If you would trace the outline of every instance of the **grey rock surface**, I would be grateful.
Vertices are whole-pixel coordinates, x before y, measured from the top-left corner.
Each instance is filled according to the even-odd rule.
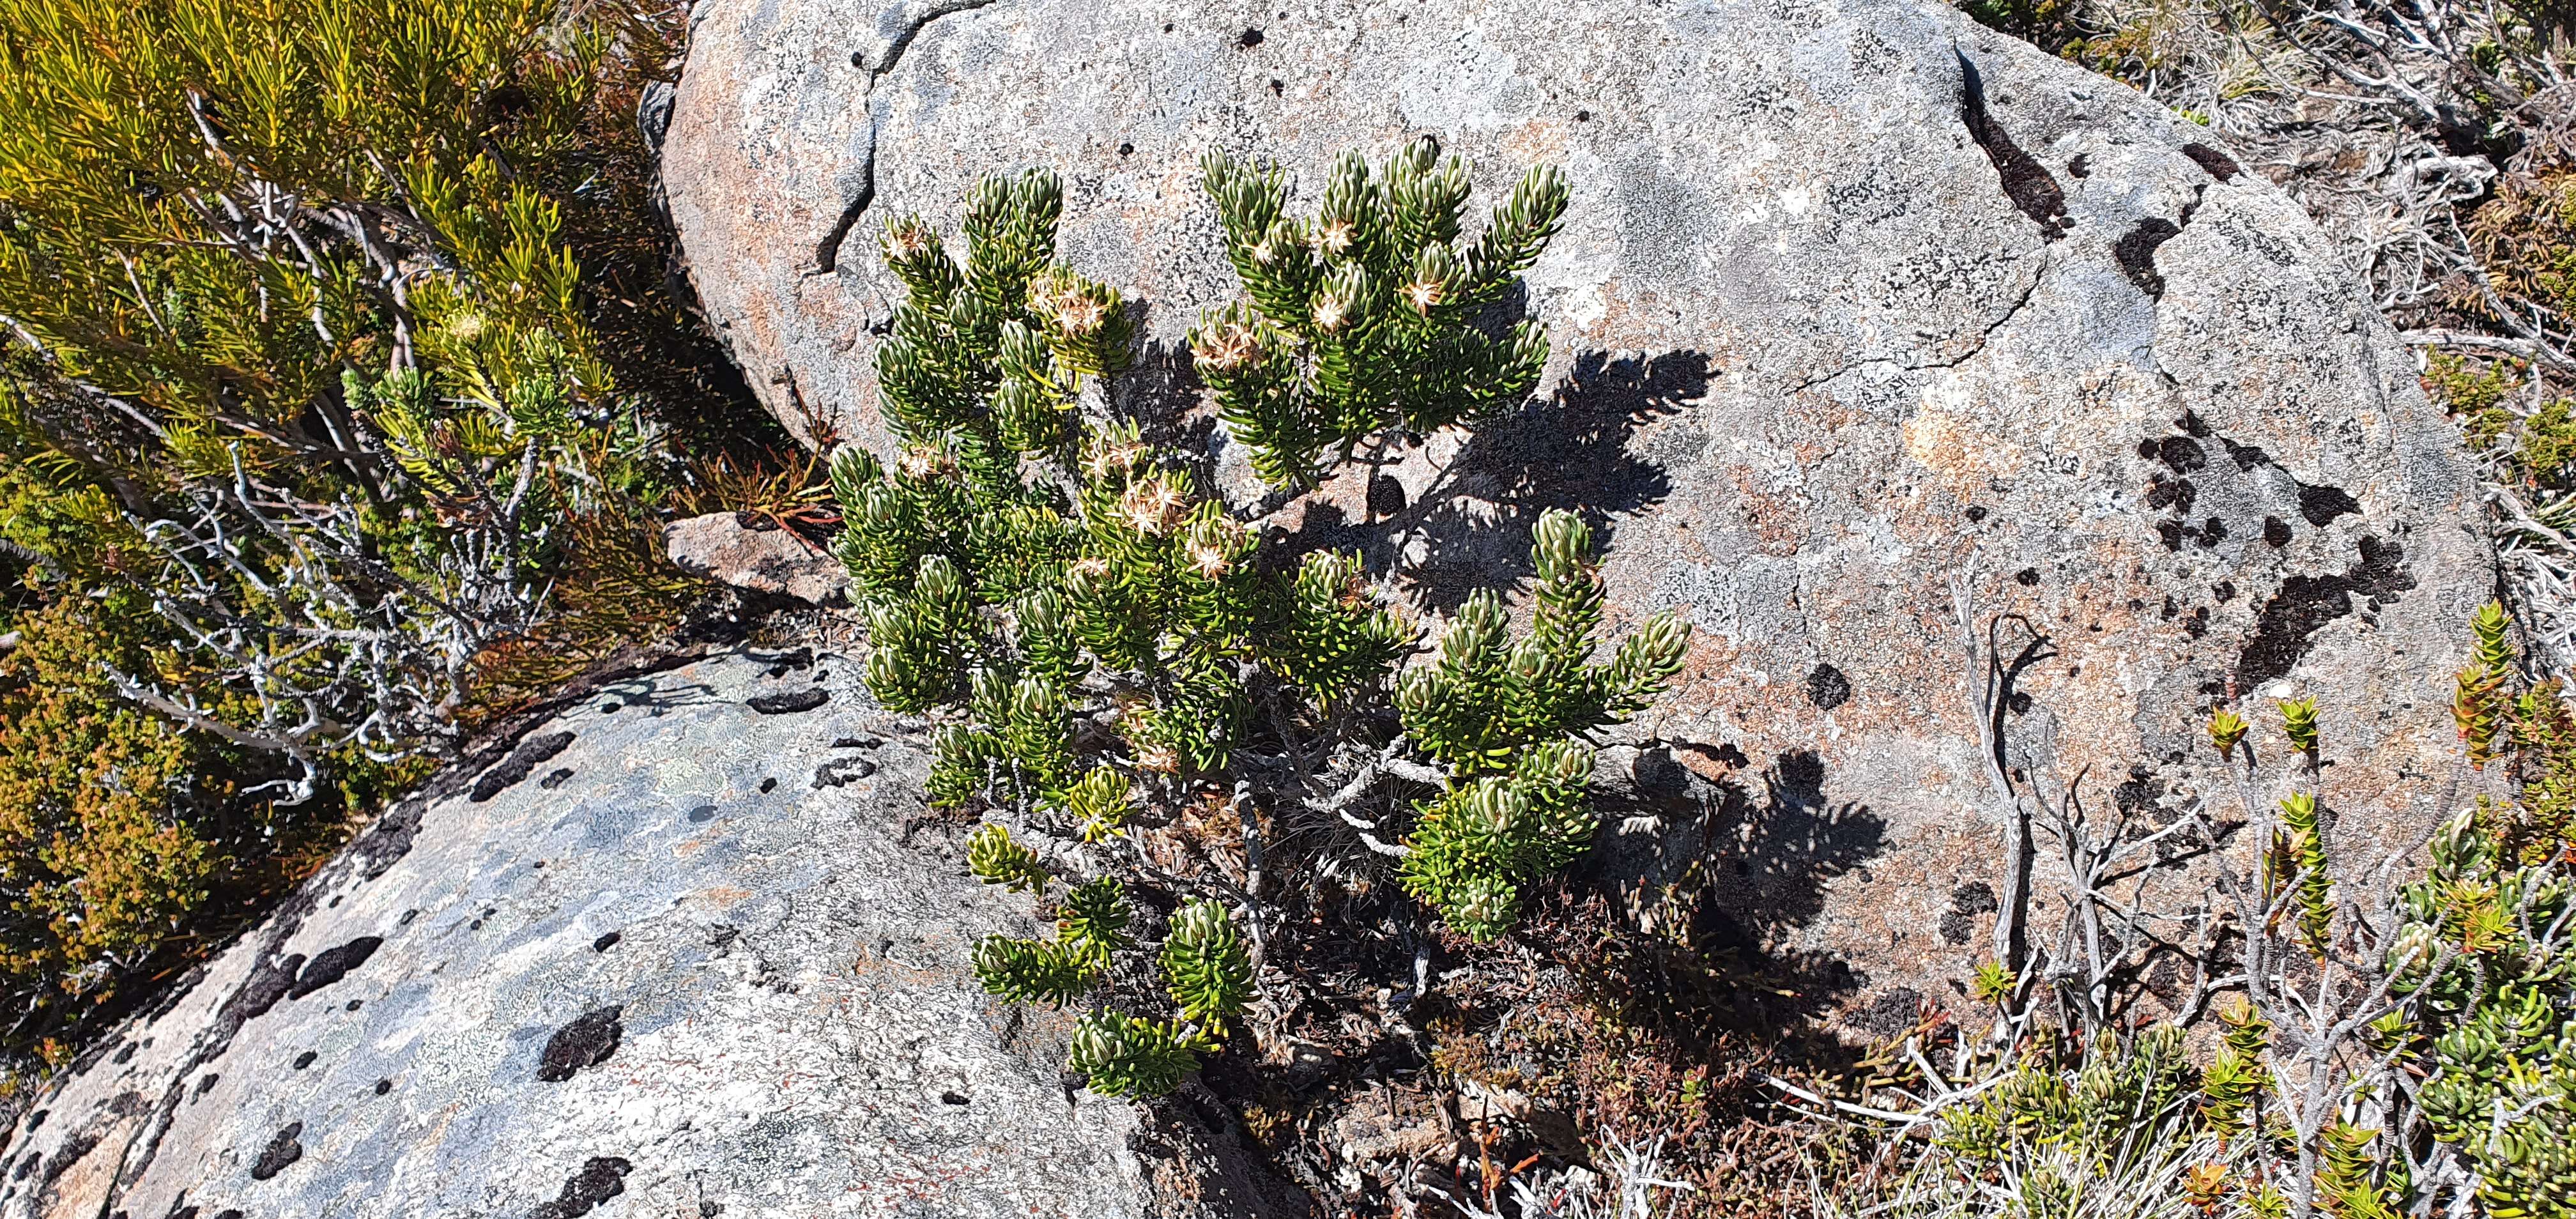
[[[1208,1215],[1279,1213],[1222,1135],[1062,1085],[1063,1022],[1044,1008],[1009,1011],[987,1000],[966,963],[972,939],[995,930],[1029,934],[1029,899],[983,889],[931,831],[906,844],[926,759],[917,738],[869,707],[846,662],[731,653],[616,684],[530,733],[513,759],[562,732],[572,736],[509,782],[406,806],[350,847],[283,909],[39,1098],[8,1136],[0,1215],[15,1219],[237,1214],[254,1219],[382,1219],[386,1217]],[[829,701],[804,712],[761,714],[750,699],[821,686]]]
[[[1063,254],[1144,303],[1142,364],[1116,392],[1120,408],[1165,417],[1202,408],[1180,336],[1235,289],[1193,162],[1209,146],[1280,162],[1309,193],[1345,147],[1379,156],[1423,133],[1473,160],[1481,208],[1536,161],[1561,163],[1574,185],[1568,226],[1527,278],[1555,346],[1547,383],[1526,411],[1474,435],[1441,434],[1370,483],[1349,477],[1275,518],[1310,539],[1363,546],[1434,610],[1478,584],[1526,576],[1526,530],[1543,507],[1579,508],[1605,529],[1615,612],[1678,608],[1699,628],[1682,687],[1638,729],[1733,795],[1708,847],[1748,939],[1857,966],[1830,983],[1855,1003],[1941,993],[1989,948],[1957,896],[1996,874],[2001,820],[1986,792],[1951,596],[1954,575],[2001,624],[2006,658],[2041,638],[2014,673],[2007,751],[2029,773],[2084,781],[2092,805],[2172,810],[2215,781],[2198,726],[2220,698],[2313,693],[2328,710],[2338,836],[2351,846],[2408,841],[2428,820],[2453,751],[2442,687],[2495,576],[2473,481],[2406,352],[2296,204],[2140,95],[1922,0],[1424,0],[1418,3],[709,1],[700,6],[663,165],[674,217],[705,306],[769,407],[806,437],[881,445],[871,347],[900,291],[873,248],[885,220],[917,211],[952,233],[978,174],[1041,165],[1064,175]],[[1209,463],[1246,497],[1222,430],[1201,427]]]
[[[803,541],[792,531],[742,513],[716,512],[671,522],[664,526],[666,553],[673,564],[685,571],[754,592],[793,597],[812,604],[830,604],[846,600],[847,572],[838,560]]]

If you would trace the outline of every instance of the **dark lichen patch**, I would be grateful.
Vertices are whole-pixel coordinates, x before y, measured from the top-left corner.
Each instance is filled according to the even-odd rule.
[[[588,1012],[558,1029],[549,1039],[542,1053],[536,1078],[545,1082],[560,1082],[571,1079],[579,1070],[606,1062],[616,1050],[622,1037],[622,1006],[613,1005]]]
[[[554,790],[559,788],[566,782],[572,778],[575,772],[570,768],[557,768],[551,772],[540,781],[540,788],[547,790]]]
[[[2024,587],[2037,587],[2041,580],[2041,575],[2036,567],[2027,567],[2015,573],[2014,581]]]
[[[1807,694],[1811,703],[1820,710],[1830,711],[1846,703],[1854,691],[1846,675],[1830,663],[1820,663],[1809,673],[1806,683]]]
[[[2159,510],[2170,507],[2178,513],[2188,513],[2196,502],[2197,488],[2191,479],[2180,477],[2170,477],[2162,473],[2151,476],[2146,502],[2148,508]]]
[[[101,1140],[99,1132],[91,1131],[76,1135],[66,1140],[51,1159],[44,1161],[42,1180],[49,1184],[61,1176],[93,1150]]]
[[[269,1180],[302,1158],[303,1150],[299,1140],[304,1127],[300,1120],[281,1129],[259,1154],[250,1171],[252,1179],[262,1181]]]
[[[299,999],[339,981],[349,973],[361,966],[383,943],[382,937],[363,936],[318,953],[303,969],[288,992],[288,997]]]
[[[557,1198],[540,1206],[531,1212],[530,1219],[574,1219],[589,1214],[602,1203],[623,1193],[623,1179],[633,1168],[627,1160],[614,1157],[593,1157],[586,1162],[581,1170],[565,1182]]]
[[[2016,208],[2039,225],[2045,241],[2060,240],[2071,226],[2064,193],[2052,175],[2016,143],[1987,113],[1981,75],[1963,52],[1958,57],[1963,79],[1961,117],[1972,138],[1987,152],[1998,173],[2004,193]]]
[[[2358,515],[2362,508],[2351,495],[2337,487],[2307,484],[2293,477],[2289,480],[2296,488],[2300,515],[2312,525],[2322,528],[2341,515]],[[2239,470],[2250,471],[2266,465],[2280,469],[2267,452],[2260,447],[2222,440]],[[2277,546],[2284,545],[2288,540],[2285,523],[2281,538],[2274,540],[2271,527],[2275,518],[2266,518],[2266,540]]]
[[[301,1071],[309,1068],[318,1057],[316,1052],[308,1050],[298,1055],[293,1061],[292,1066],[294,1070]]]
[[[2337,487],[2300,484],[2298,488],[2299,509],[2301,516],[2314,526],[2323,527],[2341,515],[2358,515],[2361,510],[2360,505],[2350,494]]]
[[[373,1090],[375,1095],[380,1097],[388,1094],[393,1089],[393,1082],[388,1078],[380,1078],[375,1084]]]
[[[2123,813],[2133,817],[2150,817],[2169,790],[2169,785],[2160,779],[2151,768],[2141,765],[2131,765],[2126,781],[2114,787],[2112,793],[2115,806]]]
[[[1894,986],[1882,993],[1869,1004],[1848,1016],[1846,1023],[1880,1038],[1894,1037],[1912,1028],[1922,1016],[1923,996],[1910,987]]]
[[[880,747],[883,743],[882,738],[871,735],[837,737],[832,743],[832,749],[871,749]]]
[[[2141,454],[2162,463],[2176,475],[2187,475],[2208,468],[2207,448],[2191,435],[2165,437],[2142,443]]]
[[[690,810],[686,819],[692,823],[702,824],[714,819],[718,811],[717,806],[710,804],[698,806]]]
[[[1938,921],[1939,932],[1946,942],[1953,945],[1965,945],[1974,935],[1978,926],[1978,916],[1991,914],[1999,910],[1999,902],[1991,885],[1983,881],[1962,883],[1954,888],[1950,907]]]
[[[2114,257],[2126,276],[2148,296],[2160,298],[2167,285],[2154,264],[2154,253],[2159,246],[2182,231],[2176,223],[2150,216],[2141,220],[2112,244]]]
[[[747,705],[754,711],[764,715],[793,714],[807,712],[823,706],[830,700],[829,692],[819,687],[809,687],[801,690],[771,693],[755,696],[747,700]]]
[[[2292,538],[2291,528],[2277,516],[2267,516],[2264,523],[2263,538],[2266,543],[2277,549],[2286,546]]]
[[[574,739],[574,733],[567,731],[526,737],[505,759],[479,778],[469,794],[469,801],[477,803],[485,802],[528,777],[535,767],[561,753]]]
[[[2328,624],[2355,611],[2354,596],[2366,597],[2368,610],[2375,611],[2415,587],[2416,581],[2403,567],[2403,546],[2367,535],[2360,540],[2358,560],[2343,573],[2318,576],[2292,575],[2258,613],[2255,632],[2240,656],[2236,673],[2238,689],[2251,692],[2289,673],[2313,648],[2315,635]]]
[[[284,958],[270,961],[253,971],[242,987],[228,1003],[244,1022],[266,1014],[292,989],[305,960],[303,954],[292,954]]]
[[[200,1078],[192,1093],[192,1099],[200,1099],[210,1091],[220,1079],[220,1073],[209,1072]]]
[[[2207,145],[2197,142],[2191,142],[2184,145],[2180,151],[2212,177],[2221,182],[2232,180],[2241,170],[2237,163],[2225,154]]]
[[[865,757],[848,757],[825,762],[816,768],[811,781],[811,789],[818,790],[828,787],[839,787],[871,776],[879,770],[877,764]]]
[[[595,953],[603,953],[620,942],[622,938],[622,933],[615,931],[610,931],[596,938],[592,943],[592,948]]]

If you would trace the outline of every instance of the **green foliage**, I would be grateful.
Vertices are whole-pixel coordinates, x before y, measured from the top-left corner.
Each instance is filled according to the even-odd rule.
[[[969,869],[983,883],[1007,886],[1011,891],[1044,892],[1049,877],[1034,851],[1013,839],[1006,827],[996,823],[987,823],[969,839]]]
[[[1570,740],[1557,740],[1522,751],[1509,775],[1487,775],[1457,784],[1423,805],[1398,874],[1407,891],[1436,909],[1454,931],[1480,941],[1494,939],[1516,919],[1526,883],[1565,867],[1588,850],[1598,824],[1587,790],[1593,762],[1591,751]]]
[[[2311,793],[2296,792],[2280,800],[2281,824],[2273,849],[2274,868],[2281,882],[2293,888],[2301,938],[2312,953],[2323,957],[2332,920],[2332,875],[2319,825],[2316,799]]]
[[[1088,991],[1107,969],[1112,953],[1129,945],[1126,933],[1131,918],[1122,883],[1105,876],[1075,887],[1068,896],[1058,919],[1059,938],[1049,941],[990,936],[978,941],[973,954],[977,975],[987,991],[1015,1002],[1042,1001],[1062,1005]],[[1007,834],[988,839],[1000,826],[989,826],[977,836],[977,846],[988,840],[1007,843]],[[995,883],[980,867],[977,876]],[[1001,869],[1023,866],[1015,863],[998,865]],[[1025,867],[1034,868],[1034,858],[1024,861]]]
[[[1133,815],[1134,785],[1127,777],[1108,767],[1098,767],[1063,792],[1059,809],[1085,842],[1100,842],[1121,833]]]
[[[1276,167],[1249,165],[1212,150],[1202,161],[1202,179],[1225,231],[1227,253],[1250,298],[1204,320],[1190,336],[1195,362],[1233,436],[1249,448],[1255,472],[1274,486],[1312,487],[1332,458],[1347,459],[1363,437],[1388,430],[1423,435],[1519,399],[1533,387],[1547,356],[1543,332],[1527,318],[1497,331],[1482,319],[1517,286],[1517,274],[1535,262],[1561,223],[1569,192],[1550,165],[1532,168],[1472,243],[1460,243],[1460,219],[1469,193],[1466,166],[1425,139],[1405,147],[1375,174],[1355,151],[1337,159],[1314,216],[1286,216],[1287,182]]]
[[[973,952],[973,963],[979,980],[988,992],[1015,1002],[1066,1003],[1088,991],[1098,973],[1098,963],[1078,946],[1061,941],[1046,941],[990,936],[978,941]]]
[[[2293,700],[2280,700],[2277,705],[2283,721],[2283,731],[2294,749],[2314,757],[2321,745],[2317,718],[2318,708],[2313,698]]]
[[[950,698],[958,684],[965,658],[970,654],[980,622],[954,564],[944,555],[932,554],[920,558],[912,588],[899,600],[880,601],[868,607],[870,638],[882,643],[870,653],[865,675],[872,692],[891,710],[918,713]]]
[[[2499,457],[2509,483],[2531,491],[2561,492],[2576,488],[2576,406],[2563,397],[2535,395],[2533,373],[2527,362],[2513,359],[2482,361],[2454,353],[2430,353],[2422,379],[2426,390],[2456,418],[2473,447]],[[2551,189],[2544,194],[2519,181],[2499,191],[2489,207],[2480,209],[2480,243],[2491,254],[2501,255],[2523,292],[2542,297],[2568,297],[2568,270],[2575,267],[2563,201],[2571,181],[2561,171],[2551,171]],[[2534,257],[2552,262],[2551,274],[2527,275]],[[2547,206],[2532,208],[2535,197],[2548,199]],[[2471,308],[2484,312],[2482,300]]]
[[[2576,799],[2576,712],[2571,712],[2563,684],[2555,678],[2537,682],[2513,700],[2513,713],[2508,732],[2521,785],[2518,797],[2495,828],[2501,845],[2522,863],[2576,859]]]
[[[1090,1090],[1111,1097],[1166,1095],[1197,1068],[1197,1059],[1180,1029],[1170,1022],[1151,1021],[1111,1010],[1086,1015],[1077,1025],[1071,1039],[1067,1068],[1087,1077]]]
[[[142,959],[208,899],[224,868],[228,837],[249,830],[262,805],[239,794],[246,776],[259,776],[254,760],[231,756],[219,743],[188,735],[159,720],[126,712],[112,698],[78,678],[102,656],[132,651],[140,641],[123,628],[133,620],[80,602],[58,602],[15,618],[18,645],[0,654],[0,886],[11,898],[0,910],[0,970],[25,1000],[41,1007],[56,986],[82,998],[111,979],[83,977],[91,962]]]
[[[1442,666],[1389,691],[1417,636],[1351,553],[1326,551],[1266,562],[1260,533],[1207,491],[1187,463],[1144,442],[1138,422],[1100,416],[1083,403],[1117,399],[1096,383],[1125,367],[1132,326],[1120,296],[1055,261],[1061,191],[1053,176],[1036,172],[984,180],[968,202],[962,253],[915,216],[891,223],[881,250],[908,293],[877,356],[885,410],[903,448],[890,462],[850,448],[833,455],[831,477],[847,526],[835,546],[870,620],[867,684],[889,709],[939,718],[929,796],[935,807],[1007,809],[1026,824],[1101,845],[1231,786],[1234,817],[1258,818],[1260,802],[1320,801],[1333,785],[1403,782],[1416,825],[1405,847],[1404,885],[1463,932],[1488,939],[1509,927],[1527,887],[1581,855],[1593,836],[1587,734],[1641,711],[1678,673],[1687,630],[1671,615],[1655,617],[1596,665],[1604,608],[1589,529],[1570,513],[1548,512],[1533,531],[1536,603],[1527,637],[1510,642],[1501,598],[1480,592],[1449,633]],[[1207,175],[1254,301],[1202,326],[1199,360],[1267,477],[1308,481],[1370,431],[1444,427],[1529,390],[1545,352],[1530,322],[1499,338],[1479,326],[1555,229],[1565,192],[1551,170],[1534,172],[1478,240],[1458,240],[1465,171],[1414,148],[1377,177],[1348,157],[1314,222],[1282,220],[1279,175],[1211,157]],[[1098,1089],[1162,1091],[1216,1046],[1253,985],[1249,952],[1223,909],[1202,899],[1176,915],[1160,956],[1180,1017],[1172,1024],[1101,1016],[1081,1043]],[[989,984],[1026,995],[1071,995],[1083,950],[1028,941],[989,946]],[[987,881],[1042,887],[1034,855],[989,826],[970,845],[970,865]],[[1354,780],[1292,771],[1365,751],[1388,756]],[[1259,328],[1260,375],[1209,355]],[[1251,418],[1247,393],[1285,412]]]
[[[651,19],[531,0],[0,1],[0,542],[12,632],[28,640],[0,681],[0,818],[9,894],[7,988],[27,1016],[6,1039],[12,1047],[56,1018],[113,1018],[117,984],[230,933],[229,921],[296,877],[351,813],[413,780],[525,672],[579,666],[666,622],[684,594],[662,561],[651,507],[678,475],[651,416],[677,404],[623,388],[595,328],[604,297],[628,340],[677,334],[679,310],[594,253],[654,245],[632,108],[638,74],[661,70]]]
[[[1007,684],[994,668],[976,669],[967,705],[974,718],[968,725],[943,727],[936,740],[937,756],[926,788],[935,807],[959,807],[977,792],[991,792],[1004,804],[1024,808],[1042,797],[1054,798],[1071,778],[1076,761],[1069,747],[1073,716],[1065,689],[1040,676],[1029,676]],[[878,671],[878,658],[900,655],[893,648],[941,646],[898,635],[872,653],[869,673]]]
[[[2318,1202],[2339,1219],[2395,1219],[2403,1213],[2404,1177],[2402,1160],[2386,1152],[2384,1138],[2374,1129],[2338,1120],[2325,1133],[2325,1163],[2316,1180]]]
[[[1970,982],[1970,992],[1979,1002],[1999,1006],[2009,1001],[2018,989],[2019,977],[1999,961],[1987,960],[1977,963]]]
[[[1161,968],[1183,1024],[1195,1030],[1190,1041],[1201,1048],[1213,1048],[1222,1042],[1225,1023],[1238,1014],[1253,992],[1249,957],[1232,921],[1218,902],[1203,900],[1191,903],[1175,916],[1161,954]]]
[[[2249,725],[2232,709],[2222,708],[2214,712],[2207,726],[2207,733],[2212,744],[2225,759],[2233,760],[2235,748],[2249,732]]]
[[[1603,584],[1592,559],[1590,529],[1571,513],[1552,509],[1543,514],[1534,532],[1532,555],[1539,576],[1532,629],[1516,643],[1509,640],[1508,616],[1498,596],[1483,590],[1471,595],[1440,643],[1437,663],[1407,671],[1395,696],[1409,734],[1426,753],[1466,775],[1512,769],[1518,753],[1534,744],[1616,723],[1650,704],[1680,670],[1688,628],[1671,612],[1655,616],[1619,647],[1608,665],[1588,665],[1602,613]]]
[[[2081,1176],[2110,1175],[2150,1147],[2198,1136],[2203,1112],[2192,1102],[2201,1077],[2186,1055],[2182,1029],[2159,1025],[2140,1034],[2130,1047],[2103,1046],[2070,1065],[2042,1053],[2024,1057],[2001,1081],[1972,1102],[1949,1110],[1933,1140],[1941,1150],[1940,1171],[1986,1180],[2008,1167],[2044,1158],[2034,1154],[2044,1148],[2053,1154],[2045,1159],[2082,1168]]]
[[[2476,611],[2472,623],[2475,644],[2471,663],[2456,674],[2453,712],[2457,728],[2471,765],[2481,768],[2497,756],[2498,747],[2511,707],[2503,691],[2513,671],[2511,651],[2506,635],[2509,623],[2500,602],[2489,601]]]
[[[1059,919],[1059,931],[1066,941],[1079,946],[1081,951],[1097,959],[1104,959],[1111,953],[1129,945],[1127,930],[1131,919],[1123,884],[1115,878],[1101,877],[1076,886],[1069,894]]]
[[[2576,955],[2569,940],[2570,882],[2557,865],[2520,863],[2505,850],[2504,836],[2476,810],[2458,816],[2435,837],[2428,874],[2403,889],[2400,900],[2406,923],[2391,954],[2404,962],[2399,985],[2415,992],[2419,1013],[2414,1023],[2430,1073],[2420,1090],[2423,1112],[2436,1137],[2461,1148],[2479,1173],[2478,1198],[2489,1214],[2546,1217],[2576,1215],[2576,1156],[2564,1134],[2576,1117]],[[2460,967],[2435,969],[2446,948],[2461,957]]]
[[[1267,651],[1271,666],[1282,682],[1327,712],[1349,699],[1373,693],[1390,667],[1413,646],[1413,633],[1389,613],[1378,611],[1370,602],[1364,570],[1358,555],[1346,552],[1314,552],[1306,555],[1287,591],[1285,612],[1276,629],[1276,642]]]
[[[2219,1043],[2202,1079],[2202,1109],[2212,1127],[2223,1135],[2236,1136],[2250,1130],[2256,1101],[2265,1085],[2261,1057],[2269,1042],[2269,1027],[2251,1005],[2241,1001],[2219,1013],[2223,1028]]]

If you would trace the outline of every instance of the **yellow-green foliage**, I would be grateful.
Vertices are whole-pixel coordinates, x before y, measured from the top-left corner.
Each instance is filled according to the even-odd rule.
[[[595,44],[575,37],[564,54],[548,36],[558,7],[547,0],[141,0],[0,0],[0,311],[44,341],[62,372],[136,404],[163,426],[190,429],[172,455],[260,428],[282,429],[332,390],[350,359],[382,365],[393,342],[381,254],[395,249],[434,250],[454,271],[410,287],[421,330],[434,330],[477,308],[555,329],[576,347],[570,259],[552,246],[558,211],[526,184],[505,183],[502,162],[545,158],[565,151],[588,86]],[[254,178],[293,193],[277,203],[354,235],[305,259],[236,245],[247,226],[223,213],[223,200]]]
[[[315,799],[275,808],[280,759],[181,729],[119,697],[105,664],[235,725],[259,719],[237,673],[180,634],[148,598],[172,588],[166,555],[143,532],[163,522],[200,520],[240,472],[284,498],[346,514],[371,561],[340,573],[359,602],[379,604],[399,586],[436,596],[458,586],[457,542],[471,535],[494,570],[634,629],[674,587],[633,558],[666,462],[600,354],[571,233],[600,234],[601,195],[640,201],[598,155],[608,40],[553,0],[0,0],[0,555],[0,633],[24,640],[0,656],[0,966],[12,1004],[36,1012],[109,991],[121,972],[202,928],[211,902],[275,888],[291,869],[278,858],[420,771],[323,744],[312,761],[331,772]],[[206,592],[232,614],[289,617],[298,609],[274,584],[297,559],[249,528],[233,548],[248,573]],[[442,655],[428,661],[471,688],[483,656]],[[373,742],[380,756],[431,747],[413,736]],[[321,672],[319,654],[280,665],[289,679]],[[0,1040],[14,1045],[48,1027],[41,1014]]]
[[[2453,353],[2435,353],[2429,357],[2422,381],[2428,392],[2456,418],[2474,447],[2504,453],[2516,482],[2556,492],[2576,484],[2576,410],[2566,398],[2532,398],[2530,370],[2519,360],[2482,361]],[[2477,213],[2484,217],[2494,206]]]
[[[2224,1032],[2201,1081],[2202,1109],[2212,1127],[2222,1134],[2232,1136],[2250,1129],[2253,1103],[2264,1087],[2262,1055],[2269,1043],[2269,1025],[2241,998],[2235,1006],[2219,1011]]]
[[[2564,1135],[2576,1112],[2576,968],[2566,935],[2571,888],[2560,866],[2521,863],[2500,849],[2511,836],[2492,824],[2492,807],[2460,815],[2435,837],[2429,874],[2404,890],[2400,901],[2406,920],[2394,953],[2409,962],[2400,975],[2401,993],[2412,991],[2418,1010],[2405,1047],[2429,1071],[2421,1089],[2422,1109],[2435,1138],[2458,1147],[2479,1173],[2478,1197],[2488,1215],[2558,1219],[2576,1214],[2576,1157]],[[2435,973],[2425,962],[2456,951],[2459,963]]]
[[[2166,1140],[2194,1138],[2205,1126],[2201,1108],[2191,1102],[2201,1074],[2190,1063],[2181,1029],[2166,1025],[2144,1030],[2127,1048],[2103,1045],[2068,1062],[2037,1052],[2017,1063],[2008,1076],[1977,1099],[1949,1112],[1934,1139],[1945,1170],[1984,1180],[2006,1163],[2027,1161],[2035,1148],[2050,1148],[2069,1167],[2098,1171]]]
[[[219,851],[198,823],[199,810],[223,807],[234,794],[222,760],[204,743],[158,720],[137,715],[62,675],[87,668],[94,649],[112,642],[86,618],[86,604],[62,601],[15,620],[21,643],[0,659],[0,888],[8,897],[0,914],[0,971],[21,985],[71,979],[92,961],[147,955],[210,890]]]

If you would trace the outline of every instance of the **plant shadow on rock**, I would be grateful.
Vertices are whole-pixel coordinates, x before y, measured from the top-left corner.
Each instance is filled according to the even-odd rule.
[[[1278,1170],[1324,1197],[1344,1197],[1331,1160],[1355,1129],[1425,1123],[1465,1083],[1528,1093],[1534,1106],[1521,1129],[1476,1134],[1453,1122],[1427,1138],[1500,1138],[1480,1149],[1500,1164],[1535,1157],[1580,1163],[1584,1138],[1605,1127],[1634,1138],[1668,1135],[1670,1163],[1707,1166],[1774,1137],[1766,1072],[1804,1078],[1844,1073],[1862,1056],[1817,1018],[1869,984],[1837,956],[1788,946],[1824,913],[1826,884],[1886,849],[1886,821],[1862,802],[1831,798],[1826,764],[1812,750],[1785,751],[1758,771],[1735,749],[1660,745],[1642,751],[1633,767],[1605,766],[1593,785],[1603,829],[1593,856],[1534,900],[1518,928],[1491,945],[1444,937],[1431,949],[1429,993],[1404,1006],[1414,967],[1403,938],[1385,931],[1409,912],[1362,900],[1336,915],[1359,934],[1302,938],[1290,971],[1328,982],[1296,1017],[1294,1035],[1328,1052],[1319,1063],[1264,1064],[1239,1051],[1208,1062],[1207,1087],[1237,1107]],[[1674,749],[1703,753],[1712,764],[1683,765]],[[1717,780],[1700,772],[1733,768]]]
[[[1632,437],[1649,422],[1678,413],[1706,392],[1712,377],[1709,355],[1696,351],[1672,351],[1646,357],[1593,350],[1578,353],[1566,379],[1553,396],[1481,425],[1435,484],[1409,505],[1391,478],[1373,474],[1369,502],[1371,521],[1352,522],[1332,505],[1312,505],[1289,553],[1348,546],[1362,549],[1374,570],[1387,570],[1406,551],[1415,556],[1406,575],[1428,607],[1455,610],[1474,589],[1530,576],[1529,536],[1534,523],[1549,508],[1576,512],[1594,531],[1606,556],[1617,553],[1617,519],[1659,503],[1671,493],[1672,483],[1662,466],[1630,450]]]
[[[1202,409],[1207,384],[1197,374],[1193,352],[1186,341],[1143,338],[1124,371],[1105,381],[1118,414],[1139,424],[1142,441],[1183,459],[1193,474],[1208,486],[1218,486],[1212,448],[1218,423],[1212,410]],[[1131,326],[1141,335],[1149,333],[1156,307],[1152,301],[1130,300],[1126,307]]]
[[[1885,850],[1887,822],[1863,802],[1831,798],[1823,758],[1809,749],[1790,749],[1746,782],[1740,755],[1728,746],[1712,752],[1715,760],[1737,762],[1736,773],[1709,780],[1659,747],[1643,751],[1623,782],[1596,784],[1604,837],[1582,881],[1612,907],[1614,926],[1590,961],[1570,962],[1600,998],[1615,1002],[1624,1017],[1673,1030],[1704,1025],[1765,1037],[1784,1034],[1870,983],[1866,975],[1829,953],[1786,946],[1824,914],[1826,887],[1834,878],[1862,867]]]

